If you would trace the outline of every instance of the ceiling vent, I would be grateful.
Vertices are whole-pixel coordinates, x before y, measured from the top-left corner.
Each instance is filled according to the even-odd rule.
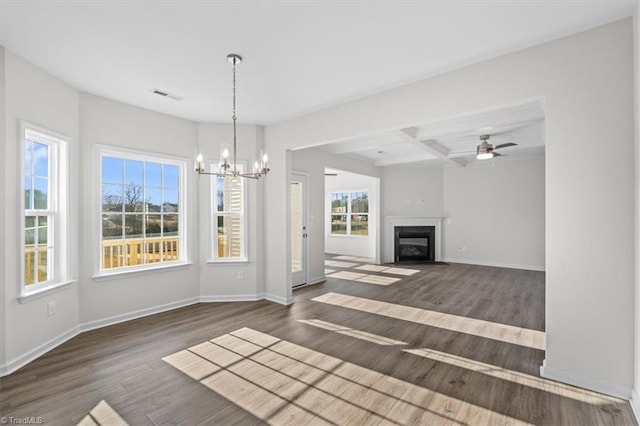
[[[166,91],[155,88],[153,90],[152,88],[152,93],[156,94],[157,95],[180,101],[185,99],[185,97],[170,93]]]

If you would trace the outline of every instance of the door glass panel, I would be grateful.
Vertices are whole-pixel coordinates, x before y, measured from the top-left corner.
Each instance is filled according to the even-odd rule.
[[[297,272],[302,270],[302,258],[303,254],[302,250],[303,246],[302,242],[303,220],[302,216],[303,212],[302,207],[302,182],[292,181],[291,186],[291,255],[292,253],[291,264],[292,272]]]

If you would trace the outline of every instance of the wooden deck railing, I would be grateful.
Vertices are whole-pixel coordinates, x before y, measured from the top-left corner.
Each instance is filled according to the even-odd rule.
[[[106,269],[143,264],[155,263],[179,259],[179,237],[168,238],[128,239],[123,244],[123,240],[104,240],[102,246],[102,268]],[[29,285],[47,280],[47,247],[41,247],[36,252],[34,244],[26,244],[25,249],[25,285]],[[34,280],[34,264],[37,254],[38,260],[38,278]],[[146,263],[144,255],[146,245]]]
[[[123,242],[122,240],[104,240],[102,246],[102,269],[107,269],[144,264],[156,263],[164,261],[179,260],[179,237],[166,238],[128,239]]]
[[[30,285],[36,282],[43,282],[47,280],[47,247],[39,247],[36,253],[34,244],[27,244],[25,247],[25,285]],[[34,263],[37,255],[38,261],[38,276],[36,281],[34,275]]]

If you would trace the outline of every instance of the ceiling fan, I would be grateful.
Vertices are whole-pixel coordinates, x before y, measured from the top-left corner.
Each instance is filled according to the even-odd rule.
[[[490,135],[480,135],[481,144],[477,146],[476,153],[476,158],[479,160],[483,160],[492,158],[504,155],[494,151],[498,149],[518,145],[515,143],[507,143],[501,144],[494,146],[488,142]]]

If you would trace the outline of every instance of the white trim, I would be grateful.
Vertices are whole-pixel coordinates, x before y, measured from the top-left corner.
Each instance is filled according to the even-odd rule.
[[[541,266],[531,265],[513,264],[500,262],[494,262],[474,260],[462,259],[446,258],[442,260],[445,262],[452,263],[469,264],[474,265],[495,267],[504,268],[525,270],[538,271],[542,272],[546,271],[545,267]]]
[[[54,338],[42,344],[9,362],[3,365],[0,364],[0,377],[11,374],[27,364],[74,337],[82,333],[112,325],[164,312],[199,303],[256,301],[265,300],[284,305],[289,305],[293,303],[293,298],[286,299],[281,297],[262,293],[257,294],[208,296],[193,297],[179,301],[151,307],[80,324],[74,327]]]
[[[264,300],[266,300],[287,306],[293,304],[293,297],[284,298],[284,297],[279,296],[266,293],[264,295]]]
[[[435,226],[436,241],[435,246],[435,261],[441,261],[442,245],[442,220],[445,216],[433,215],[425,215],[423,216],[387,216],[384,218],[385,228],[385,251],[383,255],[383,263],[394,263],[395,258],[394,237],[394,228],[397,226]]]
[[[636,422],[640,423],[640,395],[638,394],[636,388],[632,389],[632,395],[630,401],[629,401],[634,415],[636,420]]]
[[[58,282],[46,287],[39,289],[36,291],[19,296],[18,295],[18,300],[20,304],[24,304],[43,297],[65,290],[70,288],[70,284],[78,282],[76,280],[71,280],[63,282]]]
[[[94,144],[94,159],[95,163],[93,188],[96,188],[93,209],[92,220],[94,220],[93,263],[94,279],[108,279],[121,273],[128,273],[159,269],[165,266],[177,266],[190,265],[190,254],[188,250],[188,246],[187,170],[190,159],[186,157],[125,148],[101,144]],[[102,160],[105,156],[129,160],[148,162],[155,162],[177,166],[179,170],[179,188],[178,211],[179,223],[178,230],[180,259],[172,262],[165,262],[108,269],[102,269],[102,197]],[[142,188],[147,188],[145,183]]]
[[[92,321],[81,324],[79,328],[81,332],[84,332],[116,324],[123,322],[141,318],[152,315],[187,306],[198,303],[199,299],[197,296],[182,300],[139,310],[106,318]]]
[[[243,258],[245,259],[239,258],[234,258],[230,259],[210,259],[205,262],[208,264],[222,265],[227,264],[249,264],[250,262],[248,258]]]
[[[584,375],[573,372],[557,369],[550,367],[545,359],[540,367],[540,375],[545,378],[565,383],[619,398],[626,399],[630,399],[632,391],[631,387],[625,386],[596,379],[587,378]]]
[[[29,290],[24,282],[25,272],[24,256],[18,256],[18,264],[19,278],[17,282],[18,298],[23,303],[35,297],[29,297],[40,292],[48,292],[55,287],[64,286],[69,282],[69,262],[67,221],[68,201],[68,154],[67,150],[70,138],[64,135],[24,120],[18,120],[18,186],[19,196],[17,205],[19,222],[17,228],[18,253],[25,253],[25,215],[32,215],[48,216],[48,240],[47,244],[50,248],[50,257],[47,261],[49,280],[29,285]],[[24,201],[25,161],[25,145],[27,138],[32,139],[48,147],[48,174],[47,179],[48,191],[47,195],[48,201],[47,209],[26,209]]]
[[[0,377],[8,375],[14,372],[58,346],[76,336],[80,333],[80,326],[75,326],[67,331],[42,344],[20,356],[8,362],[4,365],[0,365]]]
[[[117,279],[122,279],[131,276],[137,276],[163,272],[169,270],[187,268],[193,265],[191,262],[165,263],[149,264],[142,267],[130,267],[135,269],[114,268],[113,270],[105,270],[108,271],[90,277],[97,282]]]
[[[204,296],[200,296],[199,300],[201,303],[224,302],[232,302],[255,301],[265,300],[264,294],[245,294],[243,295],[218,295]]]

